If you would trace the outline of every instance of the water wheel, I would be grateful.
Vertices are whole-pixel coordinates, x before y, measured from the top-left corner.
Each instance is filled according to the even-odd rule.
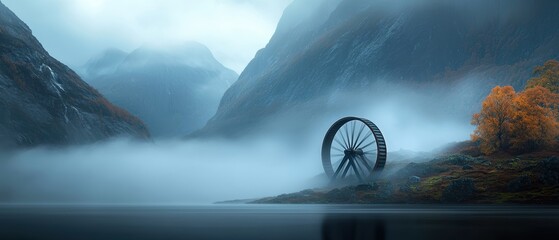
[[[323,167],[326,173],[332,180],[353,179],[361,183],[371,181],[384,167],[387,156],[387,150],[385,141],[383,135],[376,125],[367,119],[354,117],[345,117],[335,122],[328,130],[323,141],[322,150],[322,159]]]

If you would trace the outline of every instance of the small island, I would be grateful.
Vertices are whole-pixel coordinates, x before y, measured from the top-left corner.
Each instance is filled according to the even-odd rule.
[[[458,153],[442,155],[423,162],[411,162],[402,167],[397,164],[387,164],[385,174],[375,181],[368,184],[318,188],[256,200],[250,203],[299,204],[355,204],[400,203],[429,204],[442,203],[452,204],[456,203],[465,204],[557,204],[559,197],[559,156],[559,152],[540,152],[531,154],[517,155],[472,156]],[[395,168],[399,169],[392,173],[388,173]]]

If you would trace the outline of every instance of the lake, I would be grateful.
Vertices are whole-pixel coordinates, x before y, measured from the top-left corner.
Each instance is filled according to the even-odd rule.
[[[88,205],[15,205],[0,205],[0,239],[195,239],[386,239],[559,239],[559,207],[547,206],[466,206],[412,205],[221,205]]]

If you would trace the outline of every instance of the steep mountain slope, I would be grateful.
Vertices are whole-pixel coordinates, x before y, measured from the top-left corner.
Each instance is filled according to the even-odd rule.
[[[364,0],[318,1],[323,4],[314,4],[314,10],[298,15],[300,8],[306,6],[304,0],[296,0],[286,9],[275,34],[266,47],[260,51],[240,76],[238,81],[225,93],[217,113],[202,132],[234,133],[243,130],[251,124],[306,105],[318,112],[330,109],[330,103],[343,100],[343,92],[353,93],[357,90],[367,96],[383,97],[396,94],[384,89],[397,89],[404,86],[418,92],[426,91],[439,105],[431,108],[447,108],[447,115],[460,115],[467,123],[470,114],[478,108],[480,100],[496,84],[511,84],[519,89],[530,76],[533,67],[559,55],[559,16],[559,2],[550,0],[522,1],[449,1],[435,0],[413,1],[368,1]],[[363,101],[351,102],[352,105],[370,106],[375,104],[374,98]],[[345,103],[340,107],[348,108]]]
[[[32,34],[31,30],[6,7],[0,2],[0,146],[6,147],[21,146],[32,146],[42,144],[56,144],[83,143],[95,141],[118,135],[133,136],[145,138],[149,136],[147,129],[140,120],[110,103],[95,90],[81,80],[79,76],[66,66],[50,56]]]
[[[238,77],[234,71],[226,68],[215,59],[209,49],[203,45],[195,42],[189,42],[182,45],[165,49],[145,47],[137,49],[123,58],[114,51],[109,51],[100,57],[94,59],[87,64],[84,78],[103,93],[108,99],[144,120],[154,137],[180,137],[202,127],[211,116],[215,113],[221,97],[225,91]]]

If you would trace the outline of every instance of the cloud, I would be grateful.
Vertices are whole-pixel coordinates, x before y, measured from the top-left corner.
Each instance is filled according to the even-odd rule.
[[[109,47],[114,47],[130,51],[144,44],[165,44],[191,40],[200,42],[208,46],[220,62],[239,73],[253,57],[257,50],[264,47],[272,35],[283,10],[292,0],[267,1],[263,0],[167,0],[163,1],[153,0],[121,0],[117,1],[103,0],[55,0],[45,1],[23,0],[3,0],[5,4],[30,26],[35,35],[51,55],[71,66],[79,66],[86,62],[88,58]]]

